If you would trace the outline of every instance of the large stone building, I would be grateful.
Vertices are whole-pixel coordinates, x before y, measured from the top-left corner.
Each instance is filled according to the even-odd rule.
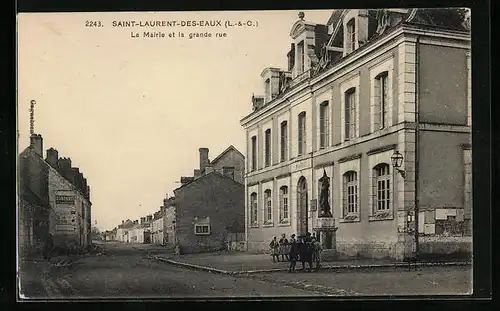
[[[462,9],[351,9],[334,11],[325,25],[307,21],[302,12],[289,33],[292,40],[287,69],[267,68],[262,72],[264,96],[252,96],[253,111],[240,121],[246,132],[247,149],[246,200],[246,237],[248,250],[265,250],[273,236],[299,234],[317,229],[319,180],[325,173],[330,182],[329,200],[336,229],[336,252],[350,256],[389,257],[401,259],[414,250],[407,245],[412,244],[415,205],[419,212],[419,240],[421,253],[438,251],[438,243],[447,252],[471,249],[471,86],[470,29]],[[401,168],[395,169],[390,160],[397,150],[403,156]]]
[[[86,180],[77,168],[71,167],[71,159],[59,159],[56,149],[50,148],[47,152],[47,158],[43,160],[43,137],[34,133],[31,137],[31,145],[20,154],[20,219],[24,225],[20,225],[20,237],[22,241],[34,241],[46,238],[49,233],[53,236],[54,248],[62,250],[74,249],[79,251],[86,251],[91,243],[91,213],[90,190]],[[33,228],[25,227],[28,222],[33,222]],[[43,205],[46,208],[40,209]]]

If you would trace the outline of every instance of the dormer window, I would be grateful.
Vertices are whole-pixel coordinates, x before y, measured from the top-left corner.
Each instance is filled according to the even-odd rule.
[[[356,40],[356,23],[355,18],[353,18],[347,23],[346,32],[347,30],[347,35],[345,49],[346,47],[348,54],[356,49],[356,44],[355,46]]]
[[[301,42],[297,44],[297,70],[298,68],[297,74],[299,74],[299,75],[304,72],[305,64],[305,56],[304,41],[301,41]]]
[[[269,78],[265,80],[265,99],[266,103],[270,101],[271,101],[271,89],[270,80]]]

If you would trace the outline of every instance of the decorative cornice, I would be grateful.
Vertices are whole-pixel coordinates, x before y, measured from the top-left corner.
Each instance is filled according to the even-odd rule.
[[[259,184],[259,182],[253,182],[251,183],[247,183],[247,187],[249,187],[254,186]]]
[[[392,144],[388,145],[371,149],[367,152],[366,153],[368,156],[371,155],[395,149],[397,146],[397,144]]]
[[[349,161],[358,159],[362,157],[362,153],[358,153],[356,154],[350,155],[342,158],[338,160],[339,163],[343,163]]]
[[[291,173],[289,172],[287,173],[281,174],[276,177],[276,179],[280,179],[285,178],[291,176]]]
[[[271,181],[275,180],[274,179],[274,177],[269,177],[271,178],[267,178],[260,181],[261,183],[265,183]]]
[[[326,162],[318,164],[313,167],[316,169],[318,169],[330,166],[333,166],[334,164],[334,162],[332,161],[330,162]]]

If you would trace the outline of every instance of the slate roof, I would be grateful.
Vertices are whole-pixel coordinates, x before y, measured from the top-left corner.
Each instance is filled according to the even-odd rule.
[[[211,163],[216,163],[218,161],[228,152],[232,150],[237,152],[239,154],[244,158],[246,157],[238,150],[232,145],[231,145],[226,149],[214,159],[209,163],[213,164]]]
[[[174,188],[174,193],[179,190],[189,185],[195,184],[201,180],[211,177],[215,177],[214,174],[217,176],[230,180],[235,183],[242,186],[244,185],[240,183],[231,178],[220,173],[216,171],[212,171],[211,173],[205,174],[194,180],[179,187],[175,189]]]
[[[420,9],[414,9],[413,16],[407,20],[407,23],[416,24],[437,28],[441,28],[450,30],[465,31],[469,30],[463,25],[465,14],[465,9],[456,8],[452,9],[448,8],[438,8],[424,9],[418,8]]]

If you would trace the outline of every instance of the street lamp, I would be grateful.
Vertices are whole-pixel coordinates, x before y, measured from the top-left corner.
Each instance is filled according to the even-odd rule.
[[[403,160],[403,156],[399,151],[395,151],[391,157],[392,166],[398,171],[403,178],[405,178],[405,171],[400,169],[401,165],[402,167]]]
[[[407,216],[407,222],[410,223],[413,221],[413,215],[410,211]]]

